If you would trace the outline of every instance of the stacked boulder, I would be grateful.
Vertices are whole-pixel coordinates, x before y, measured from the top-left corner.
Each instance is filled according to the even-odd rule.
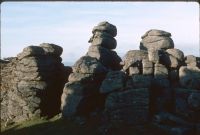
[[[112,70],[117,70],[121,69],[121,67],[119,63],[121,62],[121,59],[113,49],[115,49],[117,45],[117,42],[115,38],[114,38],[117,34],[117,30],[116,26],[113,25],[105,21],[98,24],[98,25],[94,27],[92,31],[93,35],[88,42],[92,44],[91,45],[86,55],[92,57],[96,58],[99,61],[105,66]]]
[[[73,73],[70,74],[69,78],[69,82],[65,84],[65,85],[61,99],[62,101],[61,108],[63,116],[68,118],[75,116],[87,116],[93,111],[98,108],[103,107],[104,103],[104,95],[99,93],[99,88],[101,83],[108,71],[119,70],[121,66],[120,65],[121,59],[114,50],[111,50],[116,48],[117,44],[116,40],[114,38],[117,34],[117,30],[115,26],[107,22],[102,22],[95,26],[92,31],[93,35],[88,42],[92,44],[91,45],[88,51],[85,56],[81,57],[73,66]]]
[[[64,66],[61,62],[62,60],[60,56],[62,53],[63,49],[59,46],[52,44],[43,43],[38,46],[29,46],[25,48],[22,53],[18,54],[16,58],[11,61],[6,67],[11,68],[9,76],[10,77],[9,81],[4,75],[2,78],[11,84],[11,87],[1,87],[1,91],[7,91],[7,99],[2,99],[1,104],[3,104],[4,100],[8,100],[6,108],[1,114],[7,113],[7,117],[1,117],[2,120],[7,121],[12,120],[13,122],[17,122],[30,119],[34,117],[42,116],[46,116],[46,115],[50,117],[60,112],[60,95],[61,97],[63,87],[66,81],[67,76],[67,72]],[[7,70],[5,67],[3,71]]]

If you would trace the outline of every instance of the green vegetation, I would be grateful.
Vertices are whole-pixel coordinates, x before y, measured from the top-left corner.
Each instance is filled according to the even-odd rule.
[[[11,125],[7,127],[2,127],[1,131],[1,135],[100,135],[100,133],[99,129],[100,125],[99,118],[95,118],[89,119],[87,123],[84,125],[80,125],[71,121],[70,121],[63,119],[58,116],[55,117],[50,119],[41,118],[43,119],[35,119],[18,124],[14,125]],[[143,127],[126,127],[128,126],[118,128],[116,129],[112,129],[107,133],[110,135],[159,135],[157,134],[168,135],[163,133],[164,132],[151,125],[146,125]]]

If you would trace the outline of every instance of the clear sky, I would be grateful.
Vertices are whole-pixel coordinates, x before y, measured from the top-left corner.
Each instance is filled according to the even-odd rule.
[[[186,55],[191,54],[199,56],[199,6],[197,2],[5,2],[1,4],[1,58],[15,56],[23,50],[23,48],[29,45],[38,45],[43,42],[48,43],[53,43],[62,46],[64,50],[62,57],[64,62],[74,62],[87,53],[89,45],[88,41],[92,34],[92,28],[100,22],[105,20],[117,26],[118,31],[117,40],[117,46],[116,50],[119,55],[123,57],[123,56],[128,50],[139,49],[139,44],[141,40],[141,36],[150,29],[159,29],[167,31],[171,33],[175,44],[175,48],[181,49]]]

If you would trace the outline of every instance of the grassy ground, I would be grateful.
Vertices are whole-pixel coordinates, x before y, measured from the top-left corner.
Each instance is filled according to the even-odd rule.
[[[11,125],[7,127],[2,127],[1,130],[1,135],[100,135],[99,128],[100,124],[98,119],[94,118],[95,119],[91,119],[84,125],[79,125],[71,121],[66,120],[61,118],[58,116],[48,120],[46,119],[36,119],[29,121],[24,122],[20,124],[15,125]],[[113,129],[109,131],[109,135],[159,135],[157,134],[167,135],[167,134],[153,126],[149,124],[144,126],[144,128],[132,127],[122,127],[115,129]]]

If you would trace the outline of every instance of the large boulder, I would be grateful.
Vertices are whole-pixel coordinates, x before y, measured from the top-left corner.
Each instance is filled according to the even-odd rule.
[[[167,50],[162,52],[160,59],[160,63],[164,64],[165,66],[171,69],[177,69],[184,64],[184,56],[183,52],[178,49],[167,49]]]
[[[93,28],[92,33],[95,34],[97,32],[106,32],[113,36],[114,38],[117,34],[117,29],[115,25],[108,23],[110,22],[104,21],[102,22],[101,22],[96,26]]]
[[[62,54],[63,50],[62,47],[58,46],[58,45],[46,43],[43,43],[38,46],[29,46],[23,49],[23,52],[22,52],[17,55],[18,59],[21,59],[26,57],[35,56],[50,55],[58,57]]]
[[[117,43],[115,39],[116,38],[114,38],[109,34],[105,32],[97,32],[91,37],[92,38],[88,41],[91,42],[92,45],[99,45],[108,49],[115,49],[117,45]]]
[[[120,62],[122,61],[120,57],[119,57],[115,51],[110,51],[110,50],[100,46],[90,46],[88,52],[87,51],[87,56],[93,57],[100,61],[103,65],[112,70],[117,70],[121,69]]]
[[[139,50],[131,50],[127,52],[124,58],[124,63],[123,70],[125,71],[131,66],[140,66],[142,62],[143,59],[148,59],[148,53],[147,51]]]
[[[100,74],[108,72],[108,69],[99,62],[96,58],[88,56],[84,56],[82,57],[76,62],[72,68],[73,68],[73,72],[81,73],[86,74]]]
[[[142,41],[140,43],[140,49],[143,50],[149,50],[150,48],[161,49],[166,49],[164,50],[169,49],[174,47],[174,45],[173,40],[170,38],[171,34],[167,32],[160,30],[153,29],[148,31],[142,36]]]
[[[166,52],[170,55],[171,55],[180,61],[183,61],[184,59],[184,54],[181,50],[174,48],[172,49],[167,49]]]
[[[94,82],[85,83],[77,82],[69,82],[65,85],[61,98],[61,105],[62,115],[67,118],[78,115],[88,115],[88,113],[92,111],[96,107],[98,100],[98,84]]]

